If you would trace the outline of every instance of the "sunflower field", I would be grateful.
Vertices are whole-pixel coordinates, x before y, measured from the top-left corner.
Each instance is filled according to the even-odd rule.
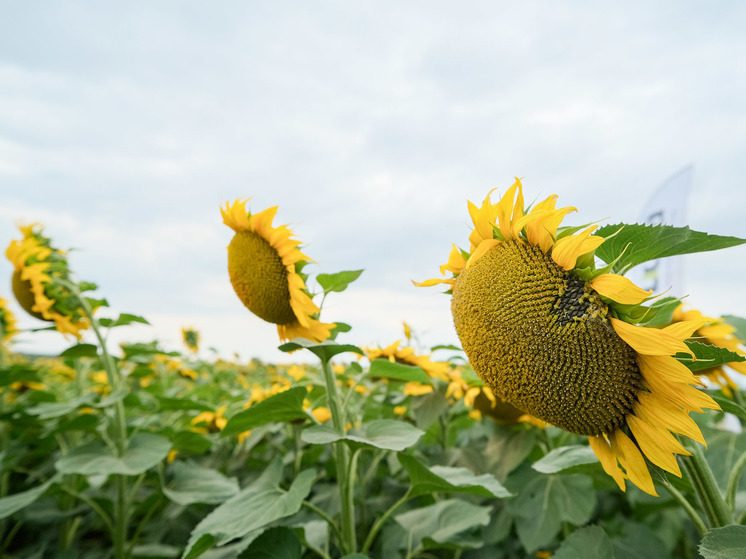
[[[362,269],[310,276],[304,267],[311,261],[289,227],[273,224],[277,207],[252,213],[241,200],[221,208],[223,223],[235,232],[226,253],[230,281],[248,320],[263,320],[275,326],[286,363],[204,358],[197,328],[183,328],[183,351],[164,349],[158,342],[106,344],[112,329],[147,321],[147,317],[112,310],[96,285],[76,278],[66,251],[55,246],[40,224],[22,225],[5,252],[15,269],[0,309],[0,558],[323,558],[598,559],[684,558],[727,559],[746,557],[746,432],[746,401],[738,381],[746,372],[746,319],[734,316],[710,317],[677,297],[641,289],[624,275],[630,268],[656,259],[735,246],[746,241],[666,225],[562,223],[576,208],[556,206],[556,195],[527,207],[519,179],[499,197],[490,192],[481,204],[467,203],[474,230],[461,246],[454,244],[437,277],[415,283],[420,287],[444,286],[449,297],[459,345],[422,346],[406,322],[387,347],[371,347],[355,337],[354,327],[322,315],[326,298],[353,287]],[[13,350],[18,324],[5,299],[13,296],[24,310],[70,340],[70,346],[57,356],[26,355]],[[295,358],[313,354],[311,365]]]

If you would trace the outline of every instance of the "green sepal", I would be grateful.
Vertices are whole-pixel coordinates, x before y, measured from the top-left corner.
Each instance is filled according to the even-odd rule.
[[[717,250],[746,243],[746,239],[714,235],[691,230],[687,227],[677,227],[666,225],[617,224],[604,226],[594,234],[607,239],[596,251],[596,255],[606,263],[616,262],[611,268],[614,273],[623,273],[633,267],[648,261],[670,256]],[[619,255],[626,249],[624,256],[619,259]]]

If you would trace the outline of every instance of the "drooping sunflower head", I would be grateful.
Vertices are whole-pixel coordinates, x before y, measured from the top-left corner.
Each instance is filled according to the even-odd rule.
[[[70,288],[72,280],[67,258],[66,252],[53,247],[49,238],[43,235],[43,228],[39,223],[26,226],[18,226],[23,235],[22,239],[11,241],[6,251],[6,255],[14,267],[12,279],[13,292],[22,308],[37,319],[54,322],[57,330],[64,334],[71,334],[81,339],[80,332],[88,328],[89,324],[78,297]],[[96,288],[95,284],[84,282],[76,283],[78,291],[82,292]],[[95,309],[96,305],[105,303],[91,300],[91,306]]]
[[[276,206],[254,214],[247,212],[244,201],[236,200],[232,205],[228,204],[221,211],[224,223],[233,229],[235,234],[228,247],[228,267],[230,279],[237,296],[248,309],[263,320],[276,324],[280,340],[286,340],[301,337],[320,342],[328,338],[335,324],[321,323],[317,318],[320,310],[314,303],[306,287],[306,275],[301,270],[311,260],[298,249],[300,242],[293,238],[293,232],[285,225],[273,227],[272,222],[277,211]]]
[[[11,338],[18,333],[17,322],[13,313],[7,306],[8,301],[0,297],[0,342],[6,342]]]
[[[537,419],[587,437],[603,466],[623,490],[626,478],[649,493],[656,494],[644,457],[668,471],[680,476],[675,454],[689,454],[668,431],[703,440],[697,427],[687,413],[719,406],[694,386],[699,383],[687,367],[673,357],[678,353],[691,353],[684,341],[703,321],[685,321],[662,329],[645,327],[630,317],[642,315],[631,311],[652,296],[623,276],[595,269],[594,252],[605,240],[592,234],[598,226],[560,227],[565,216],[576,208],[555,208],[556,195],[525,209],[521,182],[517,179],[498,203],[492,203],[489,193],[480,207],[467,204],[474,224],[468,252],[454,246],[447,263],[441,266],[441,274],[451,277],[429,280],[415,285],[426,286],[444,283],[450,286],[454,325],[471,365],[495,395]]]
[[[181,329],[182,335],[182,340],[184,344],[189,350],[196,353],[199,349],[200,334],[197,330],[191,327],[184,327]]]

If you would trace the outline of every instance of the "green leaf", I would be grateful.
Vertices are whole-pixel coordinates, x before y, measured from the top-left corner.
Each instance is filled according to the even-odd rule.
[[[401,421],[385,419],[374,420],[364,424],[358,429],[344,435],[339,433],[331,427],[324,425],[315,425],[304,430],[301,435],[301,439],[308,444],[330,444],[341,440],[387,450],[400,451],[414,445],[424,432],[408,423]]]
[[[349,284],[358,279],[364,270],[343,271],[332,274],[319,274],[316,276],[316,280],[323,289],[325,295],[331,292],[342,292],[347,288]]]
[[[108,318],[102,318],[98,320],[99,324],[104,327],[114,327],[128,325],[132,323],[140,323],[148,325],[150,324],[146,319],[140,316],[135,315],[126,313],[121,313],[117,319],[115,320]]]
[[[457,346],[450,344],[439,344],[441,345],[432,346],[431,351],[435,352],[434,351],[443,349],[457,351],[461,352],[464,350],[463,349]]]
[[[698,342],[685,341],[687,346],[694,354],[697,360],[692,360],[691,355],[683,353],[678,353],[675,357],[689,368],[693,372],[708,369],[732,362],[741,362],[746,361],[746,357],[740,355],[727,349],[712,345]]]
[[[713,235],[692,230],[687,227],[676,227],[664,225],[621,224],[607,225],[597,230],[594,234],[601,237],[610,237],[594,253],[605,262],[610,263],[624,251],[623,256],[611,267],[613,273],[622,273],[639,264],[660,258],[677,255],[717,250],[746,243],[746,239]]]
[[[279,346],[280,351],[291,352],[305,348],[317,355],[322,361],[328,361],[334,356],[341,353],[350,352],[357,353],[363,356],[364,352],[359,347],[348,344],[339,344],[332,340],[328,340],[319,343],[303,338],[296,338],[288,342]]]
[[[746,319],[737,316],[731,315],[724,315],[722,318],[726,323],[734,327],[736,330],[734,334],[738,339],[743,341],[746,340]]]
[[[10,495],[0,498],[0,519],[4,519],[18,511],[30,505],[43,495],[51,485],[59,481],[59,476],[54,476],[42,484],[29,490]]]
[[[726,397],[716,393],[708,392],[709,396],[721,407],[722,411],[732,414],[739,418],[746,419],[746,408],[745,408]]]
[[[98,357],[97,346],[90,344],[84,343],[72,346],[63,351],[59,356],[64,358],[69,357],[73,358],[88,357]]]
[[[162,436],[142,432],[133,436],[123,456],[119,457],[113,455],[109,447],[99,442],[94,442],[74,448],[57,460],[55,466],[58,471],[65,474],[98,475],[108,476],[112,474],[137,475],[150,469],[166,458],[171,447],[170,441]]]
[[[173,479],[168,485],[162,488],[163,494],[177,504],[184,505],[195,503],[219,504],[239,493],[239,487],[235,478],[228,478],[215,470],[201,466],[190,461],[186,462],[177,461],[170,466],[174,475]]]
[[[700,554],[706,559],[741,559],[746,556],[746,526],[740,525],[732,525],[719,528],[712,529],[705,535],[700,544],[699,549]]]
[[[199,454],[207,452],[212,446],[212,442],[202,434],[191,431],[182,430],[169,434],[169,438],[172,442],[173,448],[179,451],[187,451],[197,453]]]
[[[207,411],[209,412],[214,411],[214,407],[188,398],[170,398],[156,395],[161,410],[188,410]]]
[[[334,322],[334,326],[330,332],[329,340],[336,340],[337,336],[341,333],[345,333],[351,331],[352,327],[348,324],[340,322]]]
[[[385,378],[409,382],[429,383],[430,379],[423,369],[416,366],[406,365],[390,361],[384,358],[372,359],[369,370],[366,376],[370,378]]]
[[[575,531],[566,539],[562,543],[557,551],[552,555],[552,559],[614,559],[614,554],[612,542],[601,527],[597,526],[588,526]]]
[[[593,451],[588,445],[574,445],[555,448],[533,464],[532,468],[540,473],[549,474],[558,473],[580,465],[598,463],[598,460]]]
[[[671,559],[671,554],[662,540],[658,536],[661,526],[649,527],[645,524],[625,520],[622,524],[622,533],[611,536],[615,559],[647,559],[651,558],[660,559]],[[676,532],[677,537],[681,530],[680,525]]]
[[[282,526],[271,528],[260,535],[254,540],[246,550],[239,554],[238,559],[301,559],[302,555],[302,548],[301,543],[294,531],[287,527]]]
[[[38,416],[41,419],[49,419],[63,416],[81,407],[87,407],[92,405],[96,397],[92,394],[84,394],[84,395],[66,402],[44,402],[26,409],[27,414]]]
[[[412,488],[412,496],[420,495],[438,492],[452,492],[472,494],[484,497],[494,497],[503,498],[513,496],[510,492],[502,486],[492,474],[485,474],[478,476],[466,468],[459,468],[440,466],[427,467],[415,458],[400,452],[397,457],[409,476]]]
[[[431,543],[426,547],[437,547],[432,543],[439,544],[450,542],[458,543],[464,547],[476,547],[482,544],[477,537],[466,540],[459,537],[463,533],[489,524],[491,507],[478,506],[462,500],[444,500],[432,505],[420,508],[395,516],[395,521],[406,530],[415,549],[424,543],[427,538]]]
[[[302,471],[295,479],[288,491],[284,491],[276,485],[282,469],[279,459],[269,466],[260,478],[208,514],[193,530],[183,557],[189,559],[196,557],[214,545],[220,546],[280,519],[296,513],[309,493],[316,473],[311,470]]]
[[[276,422],[286,422],[301,419],[308,419],[308,414],[303,408],[303,402],[308,393],[306,387],[295,387],[283,392],[279,393],[259,402],[229,418],[225,427],[222,431],[222,436],[233,436],[261,425]]]
[[[518,535],[527,552],[532,552],[550,543],[560,530],[562,520],[581,526],[590,519],[596,504],[596,494],[590,477],[578,474],[566,475],[542,475],[524,465],[507,479],[506,487],[517,495],[514,499],[506,502],[509,511],[514,517]]]

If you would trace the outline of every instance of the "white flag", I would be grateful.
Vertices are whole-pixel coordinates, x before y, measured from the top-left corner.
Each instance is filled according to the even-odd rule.
[[[638,222],[655,225],[662,224],[676,226],[686,226],[686,210],[688,195],[692,183],[693,171],[692,165],[688,165],[665,181],[652,195],[640,216]],[[653,289],[655,294],[660,293],[669,289],[667,295],[678,297],[684,296],[683,273],[683,264],[681,256],[675,256],[646,262],[632,269],[627,275],[639,286],[644,289]]]

